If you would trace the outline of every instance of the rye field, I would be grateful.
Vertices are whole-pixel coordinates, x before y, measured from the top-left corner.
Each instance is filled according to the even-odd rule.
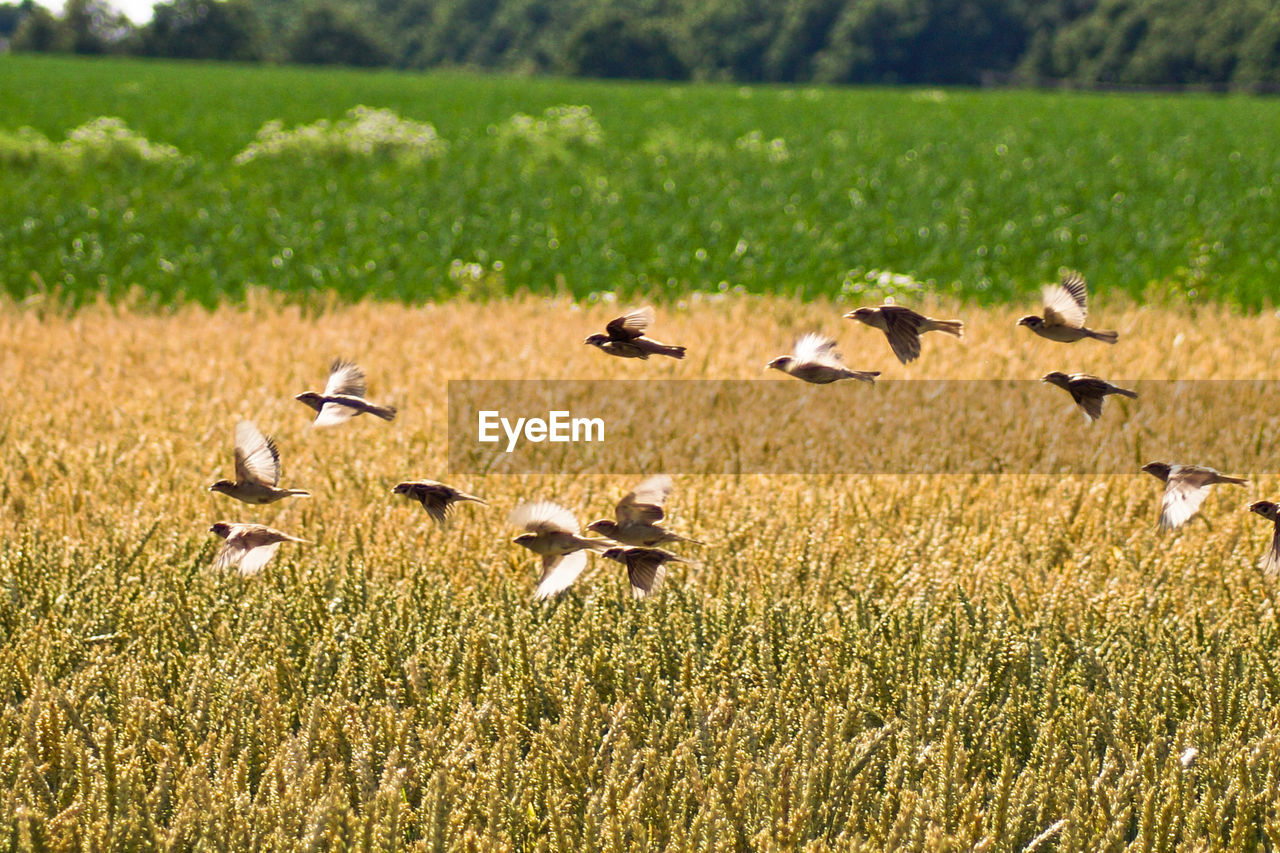
[[[882,379],[1036,378],[1058,368],[1125,380],[1277,379],[1275,155],[1262,132],[1280,117],[1274,100],[997,92],[740,89],[2,57],[0,374],[10,378],[0,431],[0,848],[27,850],[1275,850],[1280,843],[1280,639],[1276,580],[1256,568],[1273,527],[1244,506],[1280,496],[1280,470],[1250,470],[1248,487],[1218,486],[1185,529],[1159,533],[1160,483],[1141,473],[1117,475],[675,476],[668,526],[695,539],[654,597],[633,601],[621,565],[597,558],[567,594],[535,603],[536,558],[512,541],[506,513],[524,500],[557,500],[585,522],[608,515],[635,476],[450,474],[446,386],[450,379],[752,379],[802,331],[834,334],[854,367],[883,370]],[[1091,324],[1120,331],[1120,344],[1050,344],[1013,325],[1035,306],[1038,284],[1068,265],[1084,268],[1092,283]],[[207,490],[232,472],[232,430],[244,416],[278,439],[287,484],[314,495],[253,508]],[[964,341],[929,334],[919,363],[898,365],[880,333],[839,317],[886,295],[967,323]],[[400,408],[391,424],[366,417],[323,431],[292,395],[319,386],[334,356],[355,358],[369,371],[370,397]],[[640,298],[658,307],[657,337],[691,349],[683,362],[613,360],[581,341]],[[216,520],[259,521],[310,540],[285,546],[257,577],[213,571]],[[444,531],[390,487],[418,476],[444,480],[489,501],[461,507]],[[1062,436],[1078,443],[1126,426],[1129,400],[1089,427],[1060,390]],[[1188,412],[1199,425],[1256,421],[1262,447],[1280,425],[1272,411]],[[357,104],[375,110],[373,124],[330,133]],[[988,442],[1041,440],[1024,431]]]

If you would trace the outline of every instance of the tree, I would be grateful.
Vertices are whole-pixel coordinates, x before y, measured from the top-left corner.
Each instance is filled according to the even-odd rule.
[[[570,37],[566,47],[566,64],[571,73],[604,78],[666,79],[670,80],[685,79],[689,76],[688,67],[675,50],[670,33],[658,22],[634,18],[622,12],[612,11],[596,16],[583,23]]]
[[[64,32],[65,44],[71,52],[81,54],[100,54],[116,51],[133,33],[133,27],[127,18],[103,0],[67,0],[60,25]]]
[[[306,64],[331,64],[361,67],[370,67],[390,64],[390,52],[378,38],[373,34],[351,13],[329,5],[318,5],[306,12],[287,45],[287,56],[290,61]]]
[[[144,54],[157,57],[248,61],[262,58],[261,41],[257,19],[253,9],[243,0],[172,0],[154,6],[152,22],[142,31],[141,49]]]
[[[15,51],[42,52],[65,51],[63,32],[59,21],[48,10],[41,6],[36,6],[26,14],[14,33],[11,45]]]

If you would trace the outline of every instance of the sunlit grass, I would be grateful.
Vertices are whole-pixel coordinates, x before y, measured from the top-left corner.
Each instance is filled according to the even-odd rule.
[[[632,602],[620,567],[602,560],[561,600],[535,605],[533,557],[509,541],[505,513],[522,499],[557,499],[586,520],[605,514],[634,481],[617,476],[450,477],[445,467],[445,381],[465,377],[760,377],[761,363],[809,327],[837,333],[844,350],[896,377],[1035,377],[1064,360],[1113,378],[1277,378],[1278,319],[1215,308],[1176,312],[1096,299],[1099,323],[1122,331],[1119,346],[1052,346],[1012,326],[1020,310],[929,306],[968,323],[964,342],[928,340],[917,366],[897,366],[879,334],[838,318],[850,304],[736,296],[660,305],[655,334],[691,347],[685,362],[654,364],[611,359],[580,342],[621,306],[526,298],[488,303],[293,305],[255,291],[244,306],[156,311],[94,305],[70,315],[52,304],[0,307],[0,367],[13,395],[0,413],[0,774],[6,847],[219,849],[255,846],[387,849],[1024,849],[1048,830],[1038,849],[1265,849],[1280,842],[1275,791],[1280,772],[1275,582],[1254,568],[1271,531],[1243,503],[1280,494],[1280,479],[1264,471],[1245,489],[1211,495],[1199,520],[1171,537],[1155,533],[1160,489],[1151,477],[676,477],[669,525],[709,543],[699,565],[674,567],[660,596]],[[289,484],[316,496],[249,508],[205,489],[231,470],[231,431],[241,415],[278,437]],[[310,411],[290,397],[319,383],[335,355],[354,357],[369,371],[371,398],[400,406],[394,424],[363,417],[332,431],[309,430]],[[283,550],[258,578],[212,573],[212,520],[259,520],[315,542]],[[437,531],[418,507],[388,494],[397,480],[443,478],[491,502],[461,507],[450,530]]]

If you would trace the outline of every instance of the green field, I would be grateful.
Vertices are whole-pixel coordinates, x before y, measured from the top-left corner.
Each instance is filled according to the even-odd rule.
[[[188,297],[208,302],[255,284],[294,293],[326,287],[345,295],[429,301],[469,286],[484,295],[521,290],[673,295],[725,287],[814,297],[865,288],[871,271],[890,271],[984,303],[1027,293],[1064,266],[1082,268],[1099,292],[1230,300],[1252,308],[1274,302],[1279,264],[1280,102],[1275,99],[1019,92],[738,88],[483,77],[450,72],[424,75],[5,56],[0,61],[0,130],[10,135],[27,125],[55,143],[86,121],[114,115],[152,142],[177,146],[183,159],[155,164],[110,152],[78,160],[32,155],[10,138],[0,144],[0,273],[5,291],[19,297],[43,286],[73,300],[140,287],[163,302]],[[432,124],[448,149],[414,164],[377,156],[283,156],[235,166],[232,159],[268,120],[288,127],[341,117],[355,105],[392,109],[405,119]],[[502,133],[514,114],[537,116],[557,105],[588,105],[601,133],[599,143]],[[483,282],[460,281],[454,263],[483,265]]]

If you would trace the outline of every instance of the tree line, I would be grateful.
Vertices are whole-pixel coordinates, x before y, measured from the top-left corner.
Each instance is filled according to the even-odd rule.
[[[523,73],[553,73],[596,77],[789,83],[970,85],[988,83],[1231,88],[1280,92],[1280,5],[1271,0],[701,0],[314,0],[167,0],[156,5],[152,21],[137,27],[104,0],[69,0],[58,16],[31,0],[0,4],[0,36],[13,50],[121,54],[173,58],[427,68],[468,67]]]

